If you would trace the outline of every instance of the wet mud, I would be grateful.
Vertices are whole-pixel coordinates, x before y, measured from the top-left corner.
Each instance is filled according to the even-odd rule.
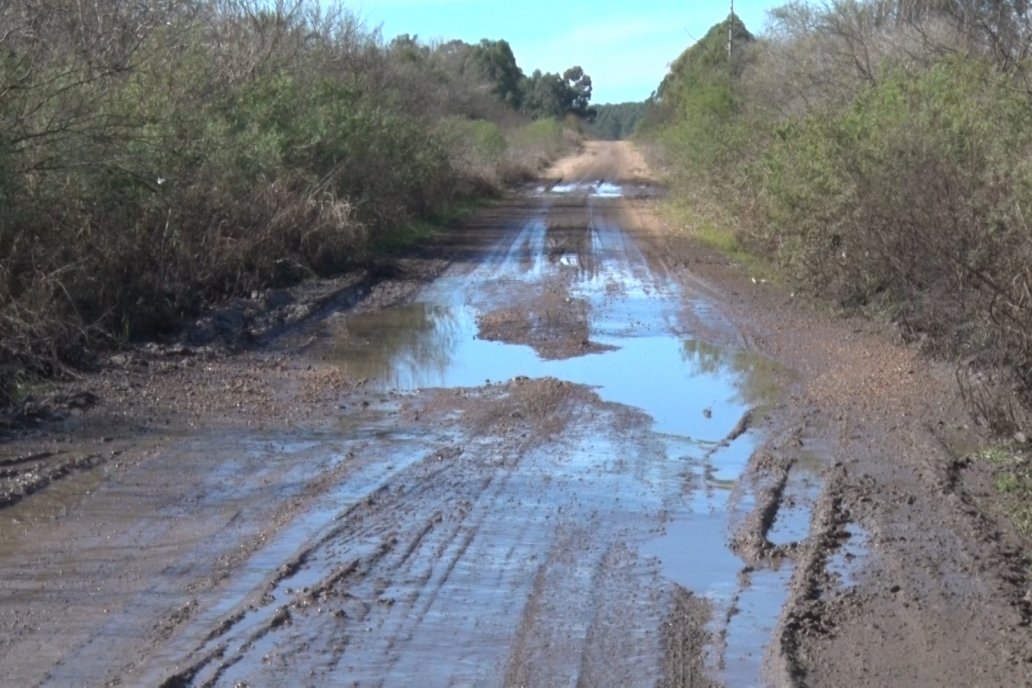
[[[131,354],[102,376],[102,402],[50,428],[26,433],[1,445],[0,481],[9,496],[0,508],[0,659],[11,685],[528,685],[648,686],[881,685],[942,685],[945,678],[987,677],[984,685],[1018,685],[1029,676],[1027,580],[1012,538],[979,513],[966,474],[937,461],[947,452],[935,429],[962,423],[945,404],[926,410],[922,391],[896,387],[896,370],[930,385],[936,378],[879,339],[821,320],[665,228],[653,206],[660,191],[639,154],[627,144],[593,144],[523,191],[438,238],[436,253],[399,261],[386,276],[357,275],[320,289],[309,304],[283,298],[248,319],[256,348],[228,359],[197,345]],[[212,335],[216,316],[194,337],[233,342],[232,334]]]

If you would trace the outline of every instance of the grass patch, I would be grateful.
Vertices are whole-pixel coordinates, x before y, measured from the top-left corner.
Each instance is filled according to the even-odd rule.
[[[1032,463],[1026,451],[1011,446],[995,445],[978,452],[977,457],[992,464],[994,471],[994,483],[998,496],[997,505],[1012,522],[1021,534],[1027,537],[1032,536]]]
[[[372,242],[372,253],[374,257],[383,257],[390,256],[405,252],[425,242],[441,230],[443,224],[430,220],[415,220],[394,231],[379,236]]]
[[[428,217],[411,221],[400,228],[376,237],[371,243],[371,255],[372,259],[394,256],[404,253],[424,244],[445,229],[461,221],[489,203],[486,199],[477,198],[459,201],[449,204]]]
[[[729,259],[742,265],[750,276],[756,279],[772,281],[777,275],[768,261],[761,256],[748,250],[738,239],[729,222],[722,222],[713,217],[716,213],[708,212],[692,201],[683,197],[669,198],[661,204],[659,210],[660,216],[674,227],[691,237],[702,245],[717,251]]]

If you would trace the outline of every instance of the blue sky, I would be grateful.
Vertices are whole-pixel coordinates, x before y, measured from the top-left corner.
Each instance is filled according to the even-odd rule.
[[[345,0],[345,5],[372,29],[381,26],[385,41],[402,34],[418,35],[421,40],[458,39],[472,43],[484,38],[508,40],[522,70],[528,74],[535,69],[558,73],[578,63],[593,79],[593,103],[645,100],[660,83],[671,61],[716,23],[727,17],[731,2],[699,2],[660,0],[438,0]],[[734,10],[754,34],[762,31],[768,10],[785,3],[760,0],[737,0]]]

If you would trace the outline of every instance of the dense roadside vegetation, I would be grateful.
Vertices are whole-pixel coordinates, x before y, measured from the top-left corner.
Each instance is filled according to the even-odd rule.
[[[711,237],[716,226],[733,228],[723,245],[772,260],[796,286],[847,308],[860,308],[895,321],[904,335],[923,342],[930,352],[959,360],[960,379],[976,412],[992,429],[1008,434],[1028,429],[1025,411],[1032,403],[1032,97],[1032,13],[1025,2],[980,3],[967,0],[836,0],[824,3],[792,2],[772,12],[766,33],[755,38],[735,16],[718,25],[677,59],[649,105],[639,132],[657,147],[671,172],[678,205]]]
[[[385,43],[347,11],[316,0],[265,2],[258,0],[142,0],[134,3],[13,0],[0,4],[0,405],[16,401],[20,381],[87,362],[95,346],[169,331],[212,300],[348,268],[369,259],[379,247],[418,221],[439,216],[463,200],[491,193],[527,175],[573,140],[562,118],[588,114],[592,80],[576,66],[561,74],[523,75],[504,41],[427,45],[407,36]]]
[[[594,106],[595,116],[590,128],[591,133],[598,138],[605,140],[620,140],[628,138],[635,132],[638,124],[646,110],[646,102],[626,102],[614,104],[602,104]]]

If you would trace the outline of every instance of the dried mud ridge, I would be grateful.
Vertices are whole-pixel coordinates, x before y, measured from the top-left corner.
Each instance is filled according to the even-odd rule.
[[[99,453],[72,457],[58,457],[56,452],[43,451],[21,457],[3,460],[0,465],[0,508],[12,506],[24,498],[46,487],[55,481],[65,477],[75,471],[83,471],[95,468],[105,459]],[[115,449],[108,456],[117,456],[119,452]]]
[[[994,516],[992,466],[972,456],[977,439],[948,369],[922,360],[877,325],[824,315],[691,242],[655,214],[654,185],[641,158],[624,145],[595,144],[551,171],[547,204],[534,194],[513,196],[440,239],[436,248],[383,269],[236,301],[201,318],[179,341],[119,353],[100,372],[62,388],[35,407],[36,426],[10,430],[0,450],[0,660],[14,684],[240,685],[352,682],[358,684],[488,682],[501,685],[1032,685],[1032,598],[1028,539]],[[408,302],[438,275],[489,272],[473,296],[480,341],[528,346],[546,363],[614,353],[591,320],[611,299],[578,291],[585,281],[604,281],[607,251],[634,252],[631,272],[671,278],[697,307],[678,314],[677,326],[721,347],[763,355],[778,393],[771,403],[749,405],[691,461],[681,465],[642,412],[604,399],[599,388],[543,376],[396,393],[335,363],[329,344],[352,317]],[[729,521],[720,543],[734,553],[725,594],[713,597],[675,580],[645,546],[677,526],[677,509],[688,498],[708,499],[714,485],[728,491]],[[742,633],[761,578],[783,576],[784,606],[751,651],[764,653],[762,678],[736,673]],[[639,184],[641,192],[596,202],[555,193],[564,183],[619,179]],[[732,486],[721,475],[717,462],[757,438]],[[605,222],[616,222],[634,242],[606,244]],[[441,648],[462,648],[461,662]]]
[[[446,269],[447,261],[430,250],[422,256],[388,262],[332,279],[306,282],[288,289],[272,289],[228,301],[199,316],[170,341],[143,343],[109,355],[100,365],[100,373],[67,381],[50,394],[32,394],[17,408],[0,413],[0,442],[8,441],[13,453],[20,446],[36,446],[31,439],[35,427],[42,430],[45,442],[67,443],[85,424],[95,425],[86,434],[109,433],[98,439],[106,444],[118,436],[131,444],[131,437],[154,420],[146,415],[165,414],[169,424],[190,423],[189,415],[204,413],[172,390],[163,408],[145,407],[162,393],[153,389],[156,377],[176,378],[171,386],[186,385],[189,396],[214,395],[209,408],[238,408],[255,402],[246,392],[262,383],[247,384],[264,373],[259,367],[267,363],[264,353],[278,349],[298,353],[314,340],[308,332],[333,313],[356,308],[385,308],[409,298],[420,286]],[[79,471],[93,469],[124,452],[126,446],[113,450],[109,448],[84,456],[79,448],[35,451],[23,457],[0,458],[0,508],[8,506],[62,478]],[[198,380],[200,370],[217,378],[211,385]],[[144,414],[126,409],[144,405]]]

